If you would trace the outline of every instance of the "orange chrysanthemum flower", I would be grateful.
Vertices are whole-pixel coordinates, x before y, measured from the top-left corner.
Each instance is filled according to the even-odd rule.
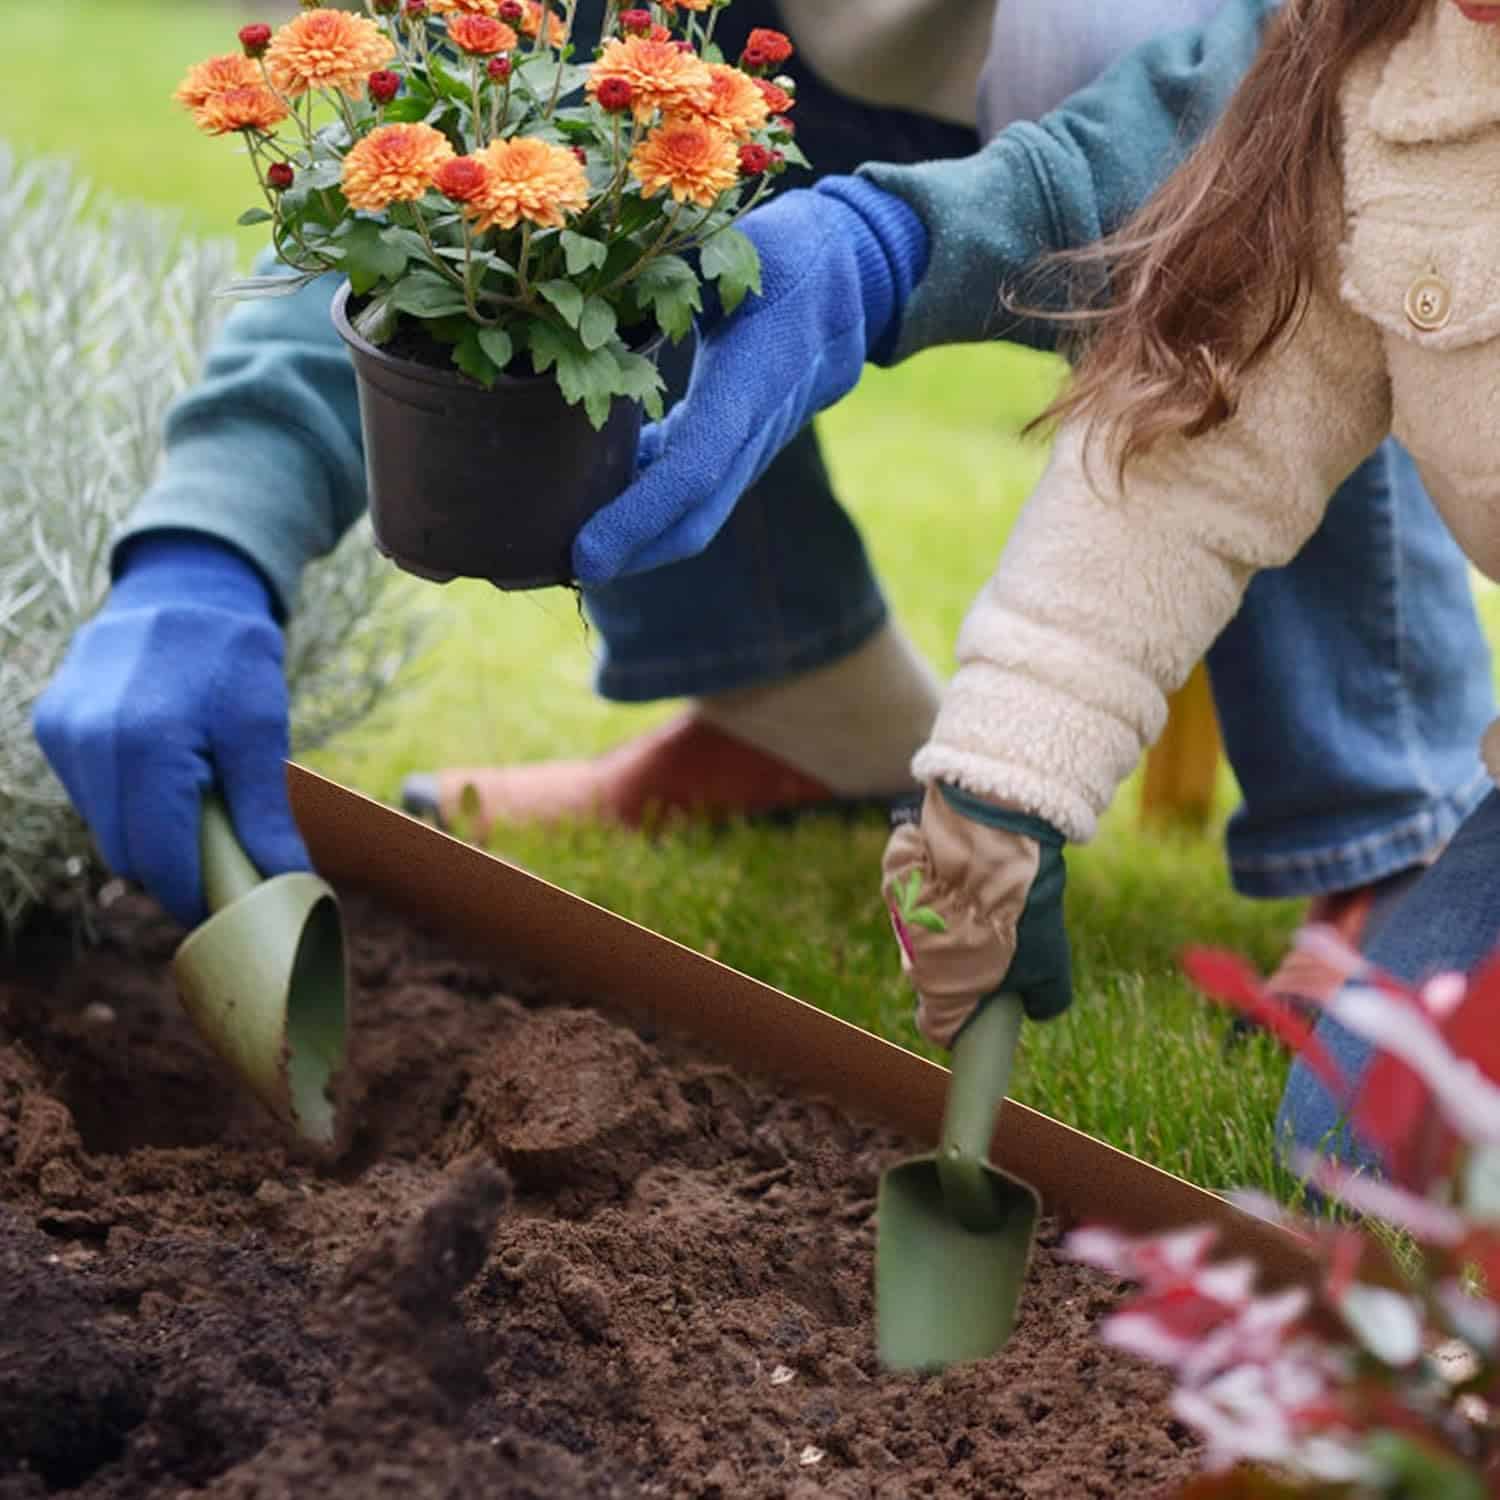
[[[589,190],[585,168],[569,148],[530,137],[516,137],[494,141],[479,155],[489,175],[485,188],[469,203],[479,229],[512,229],[523,220],[542,227],[561,228],[568,214],[581,212],[588,204]]]
[[[630,85],[633,112],[637,121],[648,121],[658,110],[666,114],[685,113],[706,107],[712,94],[713,78],[708,68],[696,55],[678,50],[671,42],[636,35],[608,40],[591,68],[587,88],[590,95],[596,95],[599,84],[609,78],[621,78]]]
[[[379,212],[393,202],[417,200],[433,184],[438,172],[455,154],[444,134],[427,124],[394,124],[379,127],[355,144],[343,161],[341,184],[347,201],[356,209]]]
[[[770,115],[782,116],[788,113],[794,106],[794,98],[777,84],[765,79],[754,79],[753,81],[765,100]]]
[[[709,64],[709,71],[712,77],[711,91],[706,103],[688,112],[742,140],[747,138],[766,124],[769,118],[768,103],[753,79],[735,67],[723,64]]]
[[[457,11],[463,13],[493,17],[498,17],[500,0],[427,0],[426,8],[429,13],[441,15]]]
[[[447,24],[448,35],[457,47],[466,53],[477,56],[490,56],[513,50],[519,44],[517,34],[510,26],[498,20],[481,15],[464,13],[454,15]]]
[[[471,155],[454,157],[443,163],[435,175],[434,185],[437,190],[452,201],[465,204],[472,203],[483,196],[490,182],[490,173],[482,158]]]
[[[298,97],[314,89],[341,90],[351,98],[360,97],[369,74],[380,69],[396,55],[393,43],[373,20],[342,11],[320,8],[302,12],[276,31],[264,60],[273,85],[288,97]]]
[[[524,11],[521,23],[522,32],[529,38],[536,38],[540,29],[542,9],[541,0],[523,0]],[[567,30],[556,9],[549,4],[547,14],[547,42],[551,47],[560,48],[567,42]]]
[[[225,90],[211,95],[193,112],[194,122],[207,133],[217,135],[243,131],[270,132],[288,116],[288,108],[274,91],[260,83]]]
[[[258,65],[241,52],[212,57],[191,67],[173,94],[174,101],[195,112],[213,95],[233,89],[253,86],[263,83]]]
[[[657,0],[664,10],[671,12],[682,9],[698,12],[708,10],[716,4],[718,0]]]
[[[711,207],[721,194],[735,186],[739,176],[738,146],[734,136],[699,119],[682,117],[670,119],[647,135],[631,154],[630,169],[646,196],[654,196],[666,188],[678,203],[689,201],[701,207]]]

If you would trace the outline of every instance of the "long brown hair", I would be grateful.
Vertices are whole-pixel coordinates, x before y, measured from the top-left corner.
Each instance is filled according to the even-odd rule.
[[[1096,433],[1108,426],[1119,470],[1166,436],[1199,436],[1232,416],[1243,377],[1296,325],[1327,249],[1325,225],[1330,189],[1339,175],[1339,92],[1351,65],[1370,44],[1406,33],[1430,0],[1288,0],[1218,124],[1139,213],[1109,240],[1057,258],[1074,271],[1105,271],[1110,287],[1107,305],[1080,316],[1082,350],[1074,380],[1038,423],[1079,416],[1091,419]]]

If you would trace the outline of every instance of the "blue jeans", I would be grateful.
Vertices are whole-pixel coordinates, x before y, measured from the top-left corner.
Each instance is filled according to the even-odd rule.
[[[1240,612],[1208,657],[1230,759],[1244,795],[1229,832],[1230,867],[1236,887],[1249,896],[1286,897],[1346,889],[1409,866],[1445,841],[1484,793],[1477,742],[1492,713],[1488,651],[1472,610],[1466,562],[1436,515],[1406,455],[1389,443],[1342,487],[1317,537],[1293,564],[1255,579]],[[595,686],[606,697],[627,702],[713,694],[815,668],[856,649],[884,623],[888,610],[857,530],[833,492],[811,427],[782,453],[707,550],[696,558],[586,592],[585,603],[603,642]],[[1140,39],[1209,14],[1222,0],[1144,0],[1104,7],[1096,0],[1008,0],[997,8],[996,40],[985,71],[979,115],[988,131],[1059,102]],[[846,173],[868,159],[915,161],[968,154],[978,147],[978,134],[921,116],[861,105],[800,68],[797,108],[799,139],[821,173]],[[738,0],[724,13],[729,53],[748,26],[779,24],[770,0]]]
[[[1491,791],[1433,864],[1390,911],[1364,950],[1374,964],[1409,983],[1418,983],[1442,971],[1471,972],[1500,945],[1500,792]],[[1332,1151],[1351,1162],[1378,1168],[1379,1157],[1367,1144],[1351,1138],[1342,1126],[1346,1101],[1335,1100],[1306,1065],[1297,1062],[1291,1071],[1278,1118],[1278,1138],[1285,1144]],[[1325,1018],[1317,1033],[1341,1066],[1352,1088],[1357,1089],[1373,1058],[1370,1046],[1334,1021]]]

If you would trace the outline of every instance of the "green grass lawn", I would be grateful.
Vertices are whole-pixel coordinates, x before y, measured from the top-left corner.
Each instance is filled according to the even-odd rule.
[[[1291,928],[1296,908],[1239,901],[1228,888],[1217,838],[1147,839],[1135,829],[1133,788],[1126,788],[1097,843],[1071,856],[1070,912],[1080,1001],[1065,1021],[1028,1031],[1016,1092],[1025,1101],[1207,1186],[1277,1185],[1269,1132],[1285,1064],[1261,1042],[1225,1055],[1222,1020],[1208,1013],[1175,974],[1175,955],[1191,940],[1232,944],[1269,966]],[[656,843],[601,830],[506,835],[502,851],[561,884],[891,1038],[918,1047],[876,885],[884,829],[873,821],[811,823],[792,830],[676,831]],[[994,559],[1044,456],[1018,433],[1058,378],[1054,362],[1008,349],[988,348],[929,354],[893,372],[876,372],[821,425],[838,487],[861,524],[901,618],[935,663],[947,670],[959,620]],[[0,72],[0,138],[26,151],[66,153],[100,186],[179,208],[192,231],[220,234],[250,201],[248,168],[230,143],[201,139],[167,97],[188,63],[229,45],[250,9],[214,0],[68,0],[11,14]],[[318,768],[387,799],[408,770],[447,763],[483,763],[599,749],[671,710],[612,707],[590,694],[591,643],[568,594],[503,595],[483,585],[453,584],[440,595],[448,628],[381,726],[316,757]],[[256,247],[255,231],[240,232],[242,254]]]

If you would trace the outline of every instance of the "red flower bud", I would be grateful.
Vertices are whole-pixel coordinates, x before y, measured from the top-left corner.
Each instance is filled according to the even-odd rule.
[[[748,177],[763,174],[772,164],[772,153],[767,147],[754,143],[746,143],[739,148],[739,163],[741,172]]]
[[[282,192],[290,188],[295,180],[295,171],[290,164],[283,162],[277,162],[271,164],[267,169],[267,183],[275,191]]]
[[[784,170],[786,160],[785,155],[781,150],[773,150],[771,153],[771,170],[773,174],[778,173]]]
[[[645,35],[651,30],[652,22],[649,10],[642,8],[632,8],[620,12],[618,20],[621,31],[626,34],[636,34]]]
[[[498,82],[503,82],[511,77],[512,69],[512,61],[508,55],[502,54],[491,58],[485,67],[489,78]]]
[[[419,18],[426,13],[426,0],[405,0],[404,9],[404,16],[409,20]]]
[[[783,32],[768,28],[752,28],[747,39],[746,50],[755,49],[771,64],[779,64],[788,60],[793,54],[794,48],[788,36]]]
[[[601,108],[611,112],[619,112],[629,109],[633,101],[634,91],[629,81],[623,77],[611,76],[603,79],[599,82],[596,93],[597,101]]]
[[[238,37],[245,55],[250,58],[257,59],[263,56],[268,49],[272,36],[272,27],[263,23],[247,24],[239,30]]]
[[[588,161],[587,154],[584,148],[580,146],[573,146],[571,149],[572,153],[580,163],[586,166]]]
[[[524,16],[524,9],[519,0],[501,0],[498,12],[499,19],[514,26],[522,21]]]
[[[374,103],[381,105],[388,103],[395,98],[401,86],[401,77],[393,71],[382,69],[370,74],[367,81],[369,96]]]
[[[769,56],[761,48],[753,46],[747,46],[741,54],[740,63],[741,67],[748,70],[757,70],[765,68],[771,65]]]
[[[795,123],[790,119],[784,116],[775,118],[771,123],[774,132],[790,136],[795,135],[796,129]]]

